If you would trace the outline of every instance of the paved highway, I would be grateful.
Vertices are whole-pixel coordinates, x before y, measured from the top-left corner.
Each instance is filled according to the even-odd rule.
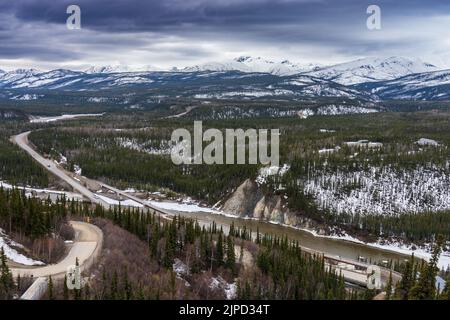
[[[72,188],[80,193],[93,203],[108,206],[107,204],[100,199],[92,192],[77,181],[71,177],[57,166],[52,160],[47,159],[42,156],[29,146],[28,139],[28,135],[31,133],[28,131],[12,137],[11,140],[35,159],[39,163],[45,168],[53,174],[70,185]]]
[[[11,268],[11,271],[14,277],[28,275],[34,278],[51,276],[55,278],[62,277],[66,274],[68,267],[75,265],[76,259],[78,258],[81,271],[82,270],[89,267],[100,252],[103,242],[103,233],[99,228],[91,224],[77,221],[71,221],[69,222],[75,230],[75,239],[66,257],[56,264],[48,265],[41,267],[31,267]]]
[[[11,137],[11,141],[16,144],[31,156],[46,169],[67,183],[75,190],[84,196],[92,203],[101,205],[109,209],[110,205],[98,197],[98,196],[68,174],[62,169],[57,166],[53,161],[45,158],[33,149],[29,144],[28,137],[31,131],[28,131],[15,136]],[[151,205],[145,201],[113,187],[99,182],[101,186],[114,192],[120,195],[143,205],[143,206],[161,214],[163,218],[170,219],[166,216],[174,214]]]

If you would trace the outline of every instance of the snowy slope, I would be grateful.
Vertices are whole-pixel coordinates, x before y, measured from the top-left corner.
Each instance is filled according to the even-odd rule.
[[[141,72],[158,71],[162,71],[158,68],[153,66],[148,65],[144,66],[139,66],[119,65],[108,65],[104,66],[92,66],[84,71],[84,72],[88,74],[105,73],[118,73]]]
[[[361,84],[355,87],[355,89],[359,89],[366,90],[387,99],[401,99],[424,100],[446,100],[450,99],[450,70],[442,70],[444,71],[439,71],[416,74],[409,75],[395,80]]]
[[[445,211],[450,209],[450,190],[448,186],[450,182],[450,176],[446,169],[433,165],[427,167],[417,167],[413,169],[395,169],[389,166],[381,167],[373,167],[367,170],[361,170],[352,172],[311,170],[308,175],[308,179],[304,183],[304,191],[314,197],[317,205],[321,208],[338,214],[347,213],[364,215],[365,214],[392,215],[407,213],[413,213]]]
[[[2,74],[0,74],[0,86],[4,83],[6,84],[11,83],[32,77],[33,77],[38,74],[42,72],[41,71],[34,69],[19,69],[8,72],[6,72]]]
[[[312,64],[300,65],[286,60],[275,62],[258,57],[242,56],[229,61],[217,62],[212,62],[185,68],[181,71],[187,72],[210,71],[230,71],[232,70],[244,72],[248,72],[269,73],[275,75],[283,76],[296,74],[313,70],[318,66]]]
[[[5,233],[1,228],[0,230],[0,248],[3,248],[5,254],[8,259],[17,263],[30,266],[35,265],[43,265],[44,263],[40,261],[37,261],[25,256],[17,251],[15,248],[23,248],[23,246],[9,239]]]
[[[370,97],[364,90],[360,90],[345,86],[330,80],[326,80],[306,75],[297,75],[289,77],[285,77],[281,83],[284,87],[304,96],[338,97],[357,98],[368,100],[378,100],[377,96],[374,94]]]
[[[307,73],[309,75],[324,79],[332,80],[344,85],[351,85],[359,83],[396,79],[411,74],[434,71],[438,71],[437,67],[431,64],[424,62],[419,59],[412,59],[400,57],[390,57],[388,58],[367,58],[331,66],[323,68]]]

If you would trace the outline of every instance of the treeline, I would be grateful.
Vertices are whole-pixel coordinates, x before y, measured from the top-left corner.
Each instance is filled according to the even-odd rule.
[[[9,190],[0,188],[0,227],[10,233],[15,233],[21,236],[25,236],[34,240],[45,236],[49,236],[53,233],[59,232],[61,225],[66,222],[66,203],[64,199],[52,204],[51,200],[43,201],[39,198],[27,197],[24,190],[15,189]]]
[[[238,299],[271,299],[320,300],[329,300],[338,299],[342,300],[348,298],[349,296],[345,289],[344,278],[332,275],[326,270],[324,258],[303,253],[298,242],[290,243],[287,238],[279,239],[274,239],[270,237],[264,236],[261,240],[258,236],[256,242],[262,246],[257,255],[257,264],[258,268],[251,273],[248,273],[238,281],[238,286],[237,293]]]
[[[9,140],[10,136],[14,135],[26,130],[23,122],[15,120],[0,120],[0,180],[15,185],[27,185],[39,187],[47,187],[49,182],[47,172],[22,150],[18,147],[12,144]]]
[[[29,249],[29,255],[38,260],[50,263],[56,262],[64,253],[65,249],[64,241],[73,239],[73,229],[67,223],[67,217],[66,202],[64,198],[53,204],[48,198],[45,202],[38,198],[27,196],[25,190],[11,189],[11,190],[0,188],[0,228],[6,231],[11,238],[17,242],[22,244]]]
[[[410,260],[405,263],[402,274],[402,279],[394,285],[392,281],[392,273],[385,289],[386,291],[386,299],[399,300],[450,300],[450,279],[447,279],[445,286],[443,287],[436,286],[436,277],[439,271],[437,264],[445,242],[442,237],[438,237],[434,247],[432,256],[428,263],[422,260],[418,261],[412,256]]]
[[[9,300],[14,299],[24,293],[29,286],[33,283],[32,277],[20,277],[20,276],[16,279],[14,279],[10,270],[7,263],[7,258],[3,246],[0,249],[0,300]]]

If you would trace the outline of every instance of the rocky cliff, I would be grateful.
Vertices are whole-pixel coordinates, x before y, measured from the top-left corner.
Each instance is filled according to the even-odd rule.
[[[306,221],[296,213],[290,211],[287,206],[286,202],[280,195],[265,195],[255,182],[249,179],[248,179],[238,187],[223,204],[221,208],[225,213],[234,215],[240,217],[248,217],[268,221],[280,223],[292,226],[305,226]]]

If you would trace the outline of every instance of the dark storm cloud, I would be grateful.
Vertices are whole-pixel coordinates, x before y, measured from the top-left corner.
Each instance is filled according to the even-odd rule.
[[[278,24],[318,22],[331,24],[335,22],[350,24],[360,22],[366,18],[360,13],[365,11],[367,6],[374,3],[382,7],[387,15],[423,15],[448,11],[450,7],[450,3],[445,0],[405,0],[401,1],[387,0],[376,1],[358,0],[222,0],[74,0],[19,0],[2,6],[24,21],[42,21],[54,23],[64,23],[66,19],[65,10],[69,4],[78,4],[82,10],[84,27],[112,32],[119,31],[154,31],[167,28],[204,26],[226,29],[230,26],[245,26],[257,24],[272,24],[276,28]]]
[[[158,44],[170,44],[170,37],[176,36],[193,41],[238,41],[260,43],[270,47],[298,44],[321,46],[343,53],[351,55],[367,54],[371,51],[396,48],[410,43],[412,38],[400,36],[389,37],[399,31],[394,29],[383,38],[377,38],[366,33],[365,23],[367,18],[366,9],[371,3],[381,6],[384,26],[394,26],[399,24],[402,20],[450,14],[450,1],[442,0],[379,0],[225,0],[22,0],[0,2],[0,41],[9,45],[0,45],[0,58],[23,57],[40,59],[47,58],[64,61],[98,53],[106,48],[112,51],[130,48],[154,47]],[[83,32],[78,35],[64,35],[64,28],[67,17],[66,9],[71,3],[81,6]],[[181,54],[202,57],[208,54],[208,49],[203,49],[180,47],[177,51]],[[61,43],[63,37],[71,38]],[[142,37],[138,34],[148,34],[148,37]],[[421,27],[412,25],[411,29]],[[128,34],[120,38],[119,34]],[[22,27],[30,25],[38,27]]]

